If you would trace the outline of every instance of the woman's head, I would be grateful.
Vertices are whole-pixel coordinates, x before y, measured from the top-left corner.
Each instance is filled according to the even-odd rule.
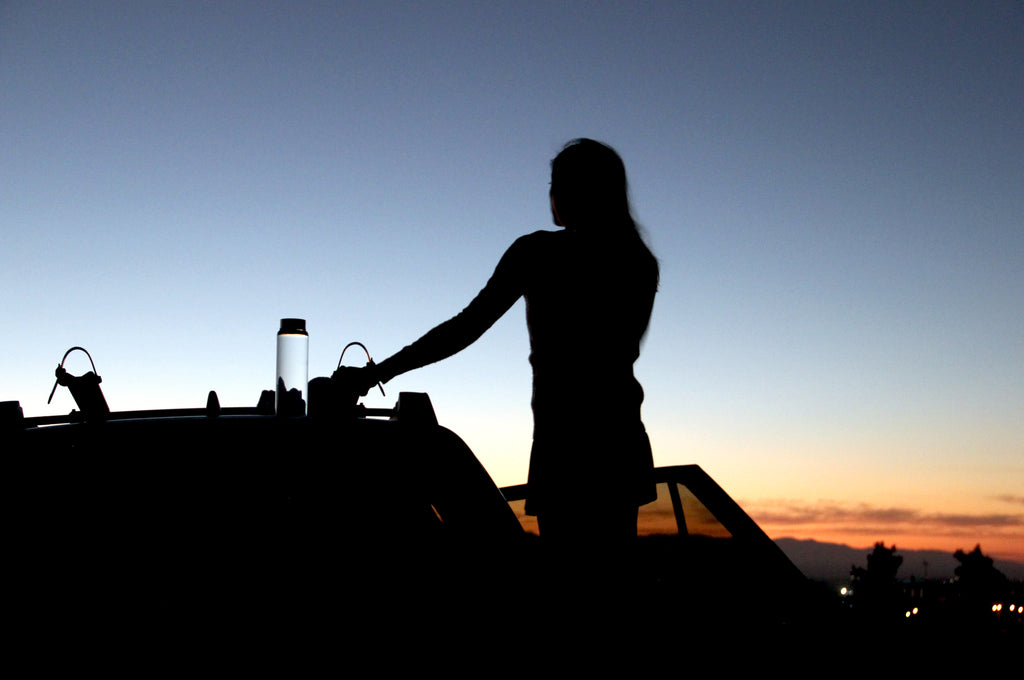
[[[551,196],[557,223],[568,228],[616,231],[620,229],[636,230],[630,212],[627,181],[623,162],[616,152],[605,144],[589,139],[581,138],[569,142],[552,161]]]

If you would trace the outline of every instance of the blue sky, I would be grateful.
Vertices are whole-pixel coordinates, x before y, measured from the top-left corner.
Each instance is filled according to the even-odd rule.
[[[636,216],[663,266],[662,286],[637,372],[646,389],[645,416],[659,464],[698,463],[744,504],[776,519],[782,507],[818,512],[841,506],[851,541],[902,540],[926,531],[942,547],[1024,544],[1024,119],[1024,12],[1021,2],[399,2],[333,3],[281,2],[32,2],[0,1],[0,280],[3,284],[0,399],[20,401],[27,415],[65,413],[74,406],[66,391],[46,405],[54,367],[68,347],[81,344],[93,354],[112,409],[201,406],[212,388],[226,405],[248,405],[273,384],[274,336],[281,316],[306,317],[310,334],[310,375],[330,375],[346,342],[359,339],[382,359],[462,308],[486,280],[502,252],[519,234],[551,227],[546,195],[550,159],[568,139],[588,135],[613,145],[627,162]],[[396,379],[369,405],[390,405],[397,391],[428,391],[441,421],[465,438],[500,484],[524,480],[530,439],[528,347],[521,302],[478,343],[450,361]],[[869,525],[863,517],[899,509],[928,522]],[[73,373],[88,368],[81,355],[68,360]],[[565,400],[594,398],[565,386]]]

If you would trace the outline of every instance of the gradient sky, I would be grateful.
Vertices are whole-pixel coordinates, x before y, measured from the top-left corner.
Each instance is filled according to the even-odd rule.
[[[27,416],[66,413],[74,404],[64,389],[46,406],[54,368],[68,346],[83,345],[93,354],[111,409],[202,406],[211,388],[225,405],[251,405],[274,382],[276,329],[281,316],[308,319],[311,376],[331,374],[345,343],[359,339],[380,360],[461,309],[483,285],[503,251],[519,234],[551,227],[547,194],[550,158],[571,138],[588,135],[613,145],[627,162],[635,213],[663,267],[662,286],[637,372],[647,392],[644,414],[659,464],[698,463],[772,535],[952,550],[980,545],[987,554],[1024,560],[1024,10],[1022,2],[215,2],[28,2],[0,0],[0,310],[0,400],[20,400]],[[365,403],[389,407],[399,391],[428,391],[441,422],[465,438],[500,485],[525,481],[530,438],[528,343],[521,301],[479,343],[445,363],[399,377]],[[68,359],[72,374],[89,369],[80,353]],[[597,399],[566,384],[565,400]]]

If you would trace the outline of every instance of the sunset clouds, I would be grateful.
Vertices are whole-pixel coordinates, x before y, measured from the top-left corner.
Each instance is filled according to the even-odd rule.
[[[1018,510],[1024,499],[1003,495],[998,501],[1006,506],[1006,512],[982,513],[946,513],[896,505],[880,506],[864,503],[830,500],[807,501],[790,499],[741,500],[740,503],[771,537],[810,538],[853,545],[871,545],[876,541],[897,542],[908,548],[946,548],[950,551],[979,543],[987,553],[996,554],[1005,559],[1024,560],[1024,514]]]

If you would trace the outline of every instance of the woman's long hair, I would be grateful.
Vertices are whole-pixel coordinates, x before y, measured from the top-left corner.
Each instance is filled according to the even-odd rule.
[[[639,245],[653,267],[656,281],[658,274],[657,261],[644,243],[631,213],[625,167],[619,155],[609,146],[591,139],[580,138],[568,142],[551,162],[551,195],[560,222],[565,228],[579,232],[610,237],[625,237]]]

